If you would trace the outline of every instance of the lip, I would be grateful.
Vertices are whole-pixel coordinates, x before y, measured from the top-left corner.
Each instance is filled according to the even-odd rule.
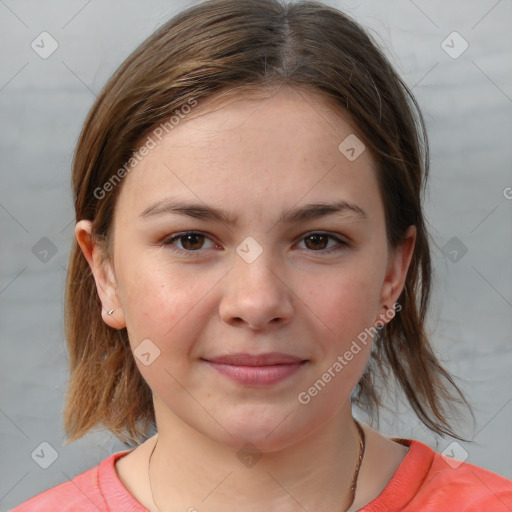
[[[221,374],[239,383],[250,386],[266,386],[278,383],[290,377],[299,371],[300,369],[307,361],[296,356],[275,352],[270,353],[258,354],[253,355],[244,353],[230,354],[208,359],[204,359],[211,367]]]

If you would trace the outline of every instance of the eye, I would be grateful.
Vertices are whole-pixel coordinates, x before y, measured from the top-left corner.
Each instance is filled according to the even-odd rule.
[[[204,233],[198,232],[191,231],[179,233],[163,240],[161,245],[169,246],[173,250],[188,254],[195,252],[199,252],[200,249],[204,248],[204,241],[209,239]],[[216,245],[210,240],[212,244],[210,248]],[[182,247],[175,247],[178,243]]]
[[[194,256],[203,249],[213,248],[217,246],[205,233],[194,231],[188,231],[175,234],[166,238],[161,242],[163,246],[168,247],[174,251],[189,256]],[[336,236],[330,234],[319,232],[312,232],[301,237],[301,244],[304,240],[305,248],[311,251],[327,254],[340,250],[349,245],[348,243]],[[205,248],[205,241],[209,241],[211,245]],[[329,240],[337,242],[333,245],[329,246]]]
[[[314,232],[303,236],[301,240],[305,241],[306,248],[316,252],[330,253],[341,249],[349,244],[338,237],[329,234],[318,232]],[[338,242],[333,246],[328,246],[329,239]]]

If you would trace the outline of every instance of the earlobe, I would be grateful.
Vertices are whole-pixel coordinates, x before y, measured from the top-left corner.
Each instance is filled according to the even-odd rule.
[[[80,220],[75,227],[75,235],[78,243],[88,263],[95,280],[97,292],[102,304],[102,318],[104,322],[112,328],[119,329],[126,327],[125,317],[120,303],[117,285],[111,263],[103,257],[102,248],[99,243],[93,240],[92,233],[92,222],[88,220]]]
[[[102,308],[102,317],[105,323],[111,327],[117,329],[122,329],[126,327],[126,324],[123,309],[121,308],[114,308],[107,311],[106,309]]]

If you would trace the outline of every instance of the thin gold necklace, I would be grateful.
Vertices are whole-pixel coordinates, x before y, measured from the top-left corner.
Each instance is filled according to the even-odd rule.
[[[359,423],[355,420],[354,420],[358,429],[360,441],[358,461],[357,462],[354,472],[350,488],[350,501],[344,512],[347,512],[353,504],[357,487],[358,478],[359,472],[364,455],[365,451],[365,435],[363,430]],[[162,512],[161,511],[155,500],[151,482],[150,473],[150,467],[151,459],[155,450],[158,440],[158,436],[157,439],[149,457],[148,466],[148,477],[152,500],[154,505],[158,512]]]

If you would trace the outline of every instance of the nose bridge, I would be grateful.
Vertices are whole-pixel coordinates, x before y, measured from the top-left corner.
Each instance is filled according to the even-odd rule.
[[[289,290],[282,281],[283,272],[279,263],[270,249],[264,247],[252,237],[247,237],[237,248],[234,255],[233,266],[227,277],[228,281],[223,297],[220,309],[221,316],[226,322],[244,321],[251,326],[260,328],[276,319],[283,321],[288,320],[293,312],[291,299]]]
[[[234,255],[232,278],[237,281],[237,287],[246,287],[251,289],[253,293],[271,293],[276,291],[275,289],[280,287],[278,282],[276,282],[276,260],[271,249],[267,246],[263,246],[252,237],[247,237],[236,249],[236,255]]]

